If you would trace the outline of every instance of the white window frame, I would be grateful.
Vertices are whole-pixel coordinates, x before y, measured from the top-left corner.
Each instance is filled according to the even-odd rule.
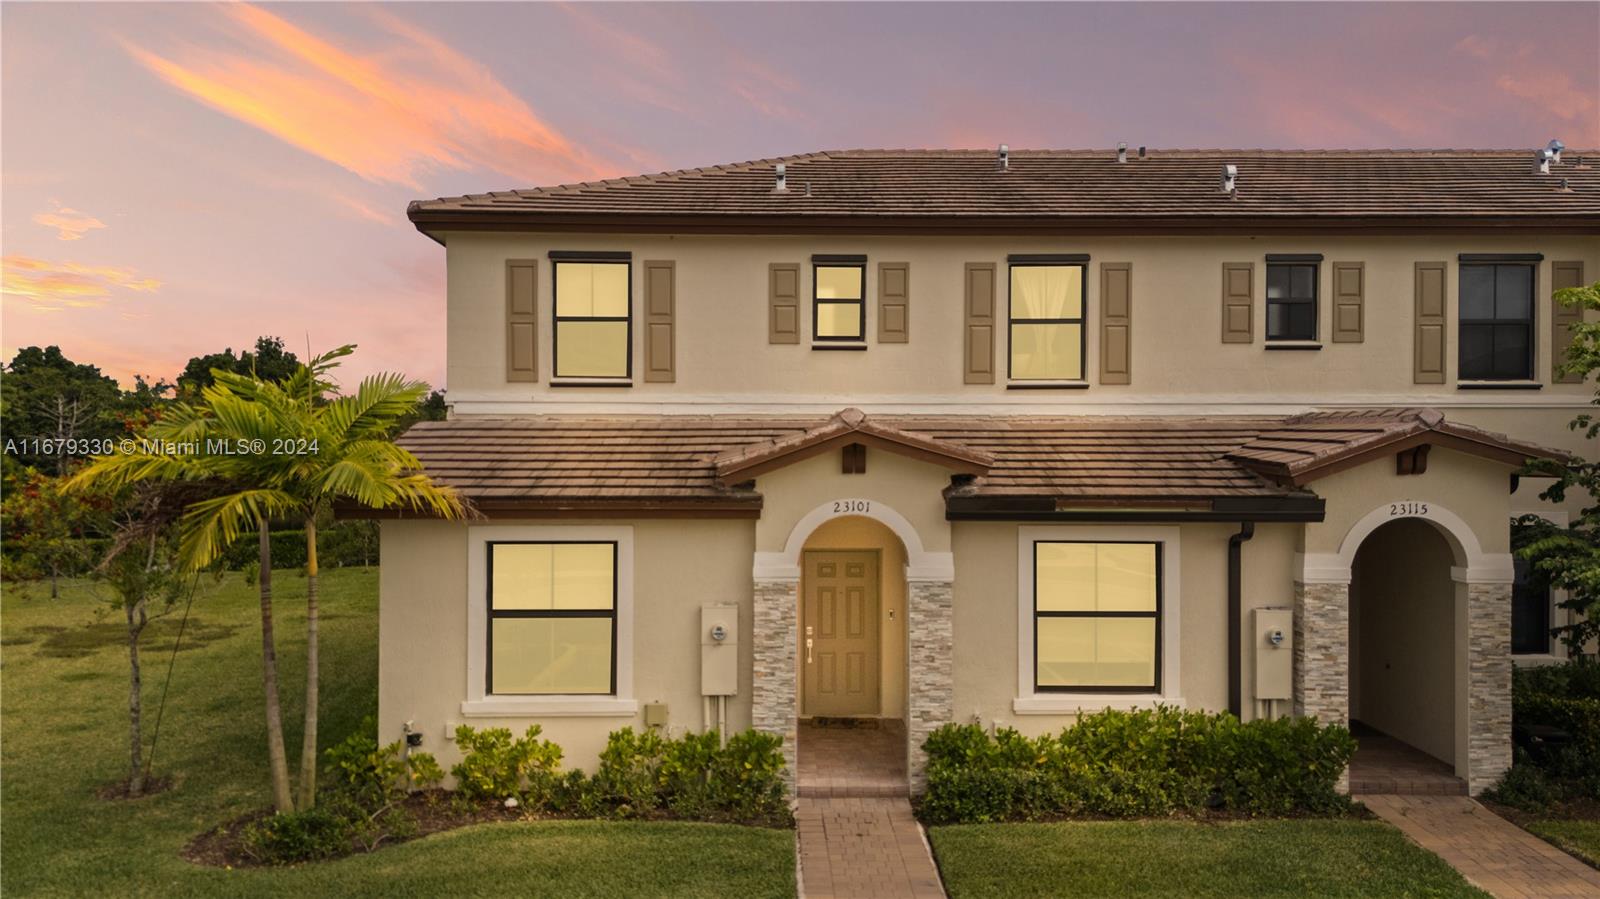
[[[1549,637],[1547,653],[1509,653],[1515,667],[1532,667],[1563,663],[1569,660],[1564,644],[1554,637]],[[1515,511],[1510,514],[1513,519],[1528,515],[1534,515],[1560,527],[1567,527],[1570,519],[1566,511],[1545,508]],[[1551,587],[1550,592],[1550,621],[1553,626],[1570,623],[1569,613],[1559,605],[1567,599],[1567,591]]]
[[[624,526],[484,526],[467,527],[468,574],[466,603],[468,635],[466,700],[460,705],[463,717],[631,717],[639,711],[633,688],[633,605],[634,575],[633,528]],[[506,541],[614,542],[616,546],[616,638],[615,643],[616,693],[612,695],[577,694],[557,695],[495,695],[486,693],[487,673],[488,605],[487,600],[489,543]]]
[[[1180,684],[1181,602],[1180,528],[1175,526],[1112,525],[1080,525],[1022,526],[1018,529],[1017,690],[1012,709],[1016,715],[1068,715],[1111,708],[1122,709],[1151,708],[1159,705],[1184,707]],[[1041,542],[1140,542],[1161,544],[1161,666],[1159,691],[1150,693],[1072,693],[1035,691],[1034,614],[1035,544]]]

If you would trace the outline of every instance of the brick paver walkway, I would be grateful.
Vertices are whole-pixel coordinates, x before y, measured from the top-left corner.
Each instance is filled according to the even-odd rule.
[[[800,895],[806,899],[943,899],[945,894],[924,838],[906,797],[817,798],[801,797],[796,814],[800,848]]]
[[[808,722],[799,724],[798,759],[798,794],[802,797],[834,797],[907,796],[909,791],[905,768],[906,756],[906,737],[903,724],[898,721],[885,721],[869,727],[822,726]]]
[[[1459,796],[1362,795],[1355,797],[1385,820],[1397,826],[1415,842],[1440,856],[1476,885],[1502,899],[1542,899],[1558,897],[1600,897],[1600,872],[1501,818],[1470,798]]]

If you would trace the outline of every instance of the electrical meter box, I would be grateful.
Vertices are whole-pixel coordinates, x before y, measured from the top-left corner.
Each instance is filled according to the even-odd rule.
[[[1254,610],[1254,648],[1256,679],[1255,696],[1257,700],[1287,700],[1292,698],[1293,632],[1293,614],[1290,608],[1259,608]]]
[[[702,677],[702,696],[731,696],[737,692],[738,678],[739,636],[738,606],[729,604],[708,604],[702,606],[700,618]]]

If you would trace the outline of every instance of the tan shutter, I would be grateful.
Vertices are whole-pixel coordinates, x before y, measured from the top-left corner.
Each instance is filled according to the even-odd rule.
[[[907,343],[909,338],[909,263],[881,262],[878,267],[878,343]]]
[[[538,380],[536,353],[537,335],[537,261],[529,259],[513,259],[506,262],[506,378],[508,382],[534,382]]]
[[[1100,287],[1101,321],[1100,378],[1101,384],[1116,385],[1131,384],[1131,263],[1102,263],[1100,267],[1101,276]]]
[[[1333,310],[1332,341],[1336,343],[1360,343],[1364,341],[1364,263],[1358,262],[1332,262]]]
[[[644,342],[645,361],[644,381],[649,382],[675,382],[675,263],[671,261],[645,261],[643,265],[644,285]]]
[[[800,271],[798,263],[770,263],[769,268],[769,344],[796,344],[800,342]]]
[[[995,383],[996,267],[994,263],[966,263],[965,271],[964,381],[968,384],[991,384]]]
[[[1447,300],[1447,264],[1443,262],[1417,262],[1415,266],[1415,328],[1414,351],[1414,382],[1420,384],[1443,384],[1446,380],[1445,366],[1447,341],[1446,322]]]
[[[1566,352],[1572,340],[1571,327],[1581,322],[1583,317],[1582,306],[1566,306],[1553,298],[1554,290],[1584,286],[1584,270],[1582,261],[1552,262],[1552,347],[1553,369],[1558,368],[1566,360]],[[1584,379],[1580,373],[1562,374],[1553,374],[1555,383],[1580,383]]]
[[[1222,263],[1222,343],[1253,343],[1253,279],[1254,263]]]

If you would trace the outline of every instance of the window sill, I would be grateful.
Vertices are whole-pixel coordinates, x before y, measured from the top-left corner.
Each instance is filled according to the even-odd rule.
[[[1458,382],[1457,388],[1461,390],[1542,390],[1543,384],[1537,381],[1527,380],[1497,381],[1483,381],[1467,380]]]
[[[630,699],[623,699],[612,696],[564,695],[545,696],[501,696],[464,701],[461,706],[462,717],[517,717],[528,716],[551,717],[632,717],[638,713],[638,701]]]
[[[576,388],[597,387],[629,387],[633,386],[632,378],[551,378],[550,387]]]
[[[1533,654],[1512,654],[1513,663],[1515,667],[1536,667],[1567,663],[1569,658],[1548,653],[1535,653]]]
[[[1018,715],[1072,715],[1109,709],[1127,710],[1150,709],[1160,706],[1183,708],[1186,701],[1181,697],[1171,697],[1152,694],[1086,694],[1035,695],[1015,698],[1013,702],[1013,712]]]
[[[869,345],[864,341],[812,342],[811,350],[830,351],[865,351]]]
[[[1264,345],[1264,349],[1278,351],[1320,351],[1324,345],[1319,341],[1281,340],[1273,341],[1269,340]]]
[[[1006,390],[1060,390],[1087,389],[1091,386],[1087,380],[1077,380],[1042,381],[1016,381],[1007,383]]]

